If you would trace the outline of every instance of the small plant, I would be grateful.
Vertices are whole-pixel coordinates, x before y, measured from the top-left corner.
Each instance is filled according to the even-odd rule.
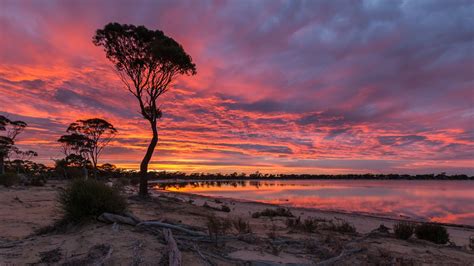
[[[71,222],[79,222],[85,219],[96,217],[105,212],[114,213],[123,213],[126,208],[126,201],[117,190],[95,180],[85,180],[79,179],[73,181],[66,189],[60,192],[58,200],[64,213],[64,219]]]
[[[324,229],[332,231],[334,231],[342,233],[356,233],[356,228],[351,224],[346,221],[342,220],[337,220],[336,222],[332,221],[327,222]]]
[[[395,224],[393,228],[396,238],[406,240],[410,238],[413,234],[414,230],[414,225],[410,223],[404,222],[397,222],[399,223]]]
[[[271,217],[278,217],[276,216],[283,217],[294,217],[294,216],[288,208],[279,207],[275,209],[273,209],[267,208],[260,212],[256,212],[252,214],[253,219],[254,218],[258,218],[262,216]]]
[[[286,225],[288,229],[297,229],[297,230],[302,227],[301,217],[296,217],[298,218],[288,218],[286,221]]]
[[[231,221],[227,219],[218,218],[218,217],[211,215],[213,216],[208,216],[207,226],[209,234],[210,239],[215,241],[216,246],[217,245],[218,239],[221,236],[225,235],[230,229],[232,225]]]
[[[20,179],[18,175],[15,173],[10,173],[8,172],[0,176],[0,185],[2,185],[6,187],[10,187],[14,185],[19,183]]]
[[[239,234],[245,234],[252,233],[251,227],[248,221],[246,222],[243,218],[239,217],[231,221],[234,227]]]
[[[130,179],[126,177],[122,176],[118,178],[116,178],[113,182],[113,188],[114,188],[120,191],[124,191],[125,187],[130,185]]]
[[[311,233],[316,231],[316,230],[318,226],[318,222],[316,220],[309,218],[308,218],[304,220],[303,225],[303,231]]]
[[[415,234],[417,238],[429,241],[438,244],[446,244],[449,240],[449,234],[446,229],[446,228],[440,225],[427,223],[422,223],[424,224],[420,224],[415,227]]]
[[[47,251],[38,253],[40,258],[39,263],[42,263],[48,265],[59,262],[62,258],[62,255],[61,248],[60,247]]]
[[[279,255],[283,249],[284,245],[275,243],[272,241],[268,241],[269,246],[271,254],[275,256],[279,256]]]
[[[287,228],[300,231],[307,232],[311,233],[316,231],[317,228],[319,223],[319,220],[314,218],[309,217],[302,221],[300,217],[296,218],[290,218],[286,220],[286,224]]]
[[[272,220],[272,226],[271,224],[270,230],[267,234],[267,235],[270,239],[274,239],[273,240],[277,238],[277,229],[278,229],[274,222]]]
[[[226,212],[230,212],[231,210],[228,206],[224,205],[221,206],[221,211]]]

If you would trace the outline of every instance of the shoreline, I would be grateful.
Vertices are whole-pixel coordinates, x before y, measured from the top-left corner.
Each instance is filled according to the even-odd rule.
[[[311,211],[324,213],[331,214],[349,215],[359,216],[377,219],[383,220],[387,220],[397,222],[425,223],[442,225],[443,226],[470,229],[474,230],[474,225],[434,222],[422,220],[418,220],[410,217],[404,218],[399,218],[374,214],[362,212],[353,211],[353,212],[341,210],[331,210],[306,207],[289,206],[275,203],[269,203],[250,200],[240,199],[236,198],[215,196],[211,196],[196,194],[188,192],[180,192],[170,191],[159,189],[157,190],[178,195],[182,194],[187,196],[207,198],[211,200],[218,199],[253,204],[259,204],[267,206],[276,207],[281,207],[298,210],[307,211]]]
[[[416,215],[416,213],[411,213],[411,215],[405,215],[395,212],[372,212],[371,210],[361,211],[357,211],[347,210],[343,208],[333,209],[328,206],[323,206],[323,208],[308,207],[300,204],[293,206],[287,198],[286,201],[291,204],[286,204],[283,199],[278,202],[264,202],[257,199],[248,200],[242,199],[228,195],[223,196],[215,195],[217,196],[209,195],[211,197],[226,198],[239,201],[252,201],[258,203],[264,203],[276,205],[283,207],[297,208],[307,210],[314,210],[326,212],[361,215],[369,217],[385,219],[397,221],[404,221],[416,223],[429,223],[452,227],[457,227],[461,228],[474,229],[474,224],[467,221],[457,223],[448,221],[443,221],[439,219],[433,221],[431,216]],[[398,189],[397,182],[413,182],[418,185],[422,184],[426,182],[429,188],[434,185],[431,183],[443,183],[439,181],[452,182],[472,185],[471,180],[399,180],[391,179],[387,180],[375,179],[356,180],[363,183],[358,184],[343,184],[346,182],[356,181],[353,179],[291,179],[291,181],[303,183],[296,183],[302,187],[314,185],[305,183],[305,182],[318,181],[326,182],[330,181],[333,184],[343,183],[342,185],[350,187],[354,186],[354,189],[361,188],[375,188],[384,187],[384,184],[376,185],[380,182],[386,182],[391,183],[388,188]],[[267,182],[290,181],[290,179],[280,178],[241,179],[237,178],[229,179],[224,178],[220,179],[195,179],[181,179],[153,180],[149,181],[149,187],[154,190],[159,189],[164,189],[169,191],[167,186],[176,187],[178,191],[181,184],[197,183],[200,182],[206,184],[206,183],[216,183],[223,182],[225,186],[233,182],[242,185],[241,183],[247,181],[247,186],[255,182],[259,182],[258,187],[262,186],[267,186]],[[182,193],[193,193],[192,191],[184,192],[172,191]],[[326,187],[327,183],[321,183],[322,187]],[[198,193],[194,195],[202,195]]]
[[[221,201],[230,205],[244,205],[244,207],[248,207],[247,210],[251,209],[255,211],[262,210],[257,208],[282,207],[290,209],[294,213],[296,217],[300,216],[301,218],[312,217],[320,217],[330,219],[336,218],[344,220],[354,225],[359,233],[368,233],[377,228],[382,224],[391,228],[396,223],[402,221],[417,223],[433,223],[445,226],[450,234],[452,241],[459,245],[468,245],[470,236],[474,236],[474,226],[420,221],[405,219],[400,219],[389,217],[383,217],[355,212],[348,212],[299,207],[286,206],[278,204],[268,203],[248,200],[223,197],[218,197],[202,195],[185,192],[178,192],[152,188],[153,194],[159,195],[162,194],[172,195],[182,201],[186,202],[192,199],[196,206],[202,206],[206,201],[208,205],[214,206],[216,200]]]

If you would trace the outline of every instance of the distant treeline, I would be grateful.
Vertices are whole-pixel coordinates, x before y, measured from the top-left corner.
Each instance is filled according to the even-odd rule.
[[[243,179],[247,180],[262,179],[260,180],[269,179],[285,179],[289,180],[294,179],[305,180],[316,179],[323,180],[327,179],[354,180],[474,180],[474,176],[462,175],[448,175],[444,173],[438,174],[421,174],[417,175],[397,174],[341,174],[337,175],[319,174],[263,174],[258,172],[250,174],[240,173],[225,174],[219,173],[195,173],[169,172],[164,171],[160,172],[149,172],[149,180],[183,179],[188,180],[236,180]]]

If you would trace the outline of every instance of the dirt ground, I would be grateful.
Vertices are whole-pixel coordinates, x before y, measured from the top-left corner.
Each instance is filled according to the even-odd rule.
[[[373,230],[383,224],[390,228],[395,221],[386,219],[302,209],[290,209],[293,214],[302,218],[311,217],[323,220],[344,220],[356,226],[357,233],[343,233],[321,227],[309,233],[286,226],[287,217],[266,217],[252,218],[252,213],[273,207],[265,204],[233,201],[228,199],[216,199],[199,196],[156,191],[150,199],[142,200],[134,196],[134,189],[128,189],[124,192],[128,198],[129,210],[141,220],[154,220],[176,225],[207,235],[203,237],[193,237],[179,231],[172,230],[183,258],[183,265],[319,265],[401,265],[474,265],[474,252],[467,247],[469,235],[474,235],[473,229],[461,228],[447,228],[455,245],[438,245],[417,239],[401,240],[395,239],[393,235]],[[63,182],[51,182],[43,187],[32,187],[0,188],[0,265],[20,265],[38,263],[45,265],[167,265],[168,249],[160,227],[155,228],[94,222],[87,224],[71,226],[60,232],[38,234],[36,230],[52,224],[62,216],[56,204],[56,193],[67,184]],[[207,236],[209,216],[219,221],[237,221],[238,217],[250,225],[251,233],[241,233],[233,226],[213,241]],[[230,212],[218,211],[224,205],[230,207]]]

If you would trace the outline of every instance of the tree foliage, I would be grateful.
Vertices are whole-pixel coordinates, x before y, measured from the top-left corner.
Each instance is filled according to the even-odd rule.
[[[96,34],[93,38],[93,43],[98,46],[102,46],[106,52],[106,56],[114,65],[120,77],[130,92],[138,99],[143,117],[150,121],[155,121],[160,118],[161,112],[156,104],[157,98],[168,90],[170,84],[177,75],[182,74],[189,74],[194,75],[196,71],[195,65],[192,61],[191,57],[185,52],[182,46],[173,39],[167,36],[161,30],[150,30],[143,26],[137,26],[125,24],[113,23],[109,23],[102,29],[97,30]]]

